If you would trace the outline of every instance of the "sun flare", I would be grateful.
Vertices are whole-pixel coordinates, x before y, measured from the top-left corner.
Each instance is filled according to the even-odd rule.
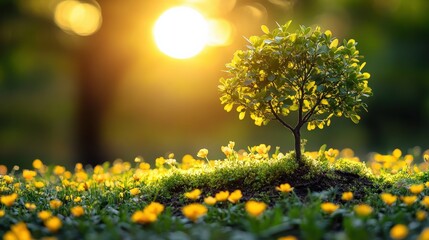
[[[208,35],[209,29],[207,20],[196,10],[192,8],[183,6],[170,8],[160,16],[155,24],[153,32],[154,34],[155,41],[159,49],[168,56],[179,59],[184,59],[194,57],[203,50],[208,40]]]

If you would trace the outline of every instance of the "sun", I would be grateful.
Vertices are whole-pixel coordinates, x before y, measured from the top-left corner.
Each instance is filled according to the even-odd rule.
[[[190,7],[182,6],[174,7],[167,10],[159,17],[155,24],[153,32],[156,44],[161,51],[167,55],[174,58],[181,59],[191,58],[191,57],[195,56],[203,50],[208,40],[209,28],[207,20],[196,10]]]

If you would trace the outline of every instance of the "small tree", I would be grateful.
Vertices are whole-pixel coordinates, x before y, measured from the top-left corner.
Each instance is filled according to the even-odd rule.
[[[308,130],[329,126],[333,116],[350,118],[354,123],[358,123],[360,119],[358,112],[362,109],[366,110],[367,105],[362,101],[362,97],[368,97],[373,93],[368,85],[369,73],[361,73],[366,62],[360,63],[361,56],[356,48],[357,42],[352,39],[340,43],[338,39],[333,37],[331,31],[321,32],[320,27],[313,28],[301,26],[294,32],[288,32],[290,22],[271,31],[265,26],[261,26],[264,36],[253,36],[248,39],[249,44],[247,50],[239,50],[235,52],[232,61],[226,65],[229,78],[221,78],[219,88],[221,95],[220,99],[226,111],[231,111],[235,105],[241,121],[248,112],[256,125],[266,124],[271,120],[277,120],[293,133],[295,142],[295,152],[297,161],[301,163],[301,127],[306,123]],[[293,125],[289,119],[284,118],[290,115],[297,119]]]

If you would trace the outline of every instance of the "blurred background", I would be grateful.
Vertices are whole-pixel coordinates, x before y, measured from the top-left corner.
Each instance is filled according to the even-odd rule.
[[[271,28],[293,19],[292,27],[320,25],[324,29],[330,29],[337,38],[355,38],[367,64],[365,70],[371,73],[370,85],[375,95],[368,100],[369,112],[363,113],[361,123],[356,125],[347,119],[335,118],[330,128],[308,132],[303,130],[303,137],[308,139],[307,150],[318,150],[322,144],[335,148],[351,147],[362,160],[370,152],[387,153],[397,147],[406,153],[418,145],[423,149],[429,148],[429,0],[175,0],[150,1],[132,0],[121,1],[101,0],[95,1],[53,0],[0,0],[0,163],[10,167],[14,165],[29,167],[37,157],[47,164],[59,164],[70,166],[77,162],[93,164],[120,159],[132,162],[137,155],[152,163],[156,157],[174,153],[179,160],[185,153],[195,155],[200,148],[209,148],[209,159],[222,158],[220,148],[231,140],[236,142],[236,149],[263,143],[281,147],[282,152],[293,150],[293,136],[277,122],[272,122],[267,126],[257,128],[249,118],[239,121],[237,113],[226,113],[220,103],[217,87],[219,78],[226,75],[222,72],[236,50],[245,49],[246,41],[242,36],[261,35],[260,25],[264,24]],[[173,58],[161,51],[154,39],[153,28],[161,14],[168,9],[180,5],[191,6],[209,21],[211,42],[193,57],[182,59]],[[164,27],[167,31],[174,32],[174,27]]]

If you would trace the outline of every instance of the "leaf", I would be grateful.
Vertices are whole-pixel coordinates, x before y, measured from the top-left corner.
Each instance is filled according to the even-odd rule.
[[[225,105],[224,108],[225,111],[230,112],[232,109],[234,104],[233,103],[229,103]]]
[[[327,30],[323,33],[329,38],[332,36],[332,32],[329,30]]]
[[[310,91],[311,87],[312,89],[315,84],[315,81],[310,81],[306,87],[307,91]]]
[[[366,63],[367,62],[363,62],[360,67],[359,70],[360,71],[365,67]]]
[[[261,126],[263,122],[263,118],[259,117],[255,117],[254,122],[255,125],[260,126]]]
[[[236,110],[238,112],[242,112],[243,109],[244,111],[245,107],[246,106],[241,105],[237,107]]]
[[[284,30],[287,30],[292,22],[292,20],[290,20],[285,24],[283,26]]]
[[[295,42],[297,34],[295,33],[292,34],[291,35],[290,33],[289,38],[291,42]]]
[[[329,103],[326,99],[322,99],[321,102],[322,105],[329,105]]]
[[[293,111],[295,111],[299,109],[299,106],[296,104],[294,104],[290,106],[290,110]]]
[[[351,40],[348,40],[347,45],[349,47],[351,47],[355,45],[356,43],[357,42],[353,39],[349,39]]]
[[[350,119],[356,124],[358,124],[361,118],[359,115],[351,115]]]
[[[331,48],[336,48],[338,45],[338,41],[339,43],[338,39],[334,39],[331,43],[329,47],[329,48],[333,49]]]
[[[366,72],[362,74],[364,79],[369,79],[370,78],[370,74],[367,72]]]
[[[244,111],[242,112],[240,112],[239,115],[239,119],[242,120],[244,119],[246,112]]]
[[[316,127],[316,125],[314,123],[310,122],[307,124],[307,130],[310,131],[315,129]]]
[[[262,25],[261,28],[261,29],[265,34],[269,34],[270,33],[269,29],[266,25]]]

